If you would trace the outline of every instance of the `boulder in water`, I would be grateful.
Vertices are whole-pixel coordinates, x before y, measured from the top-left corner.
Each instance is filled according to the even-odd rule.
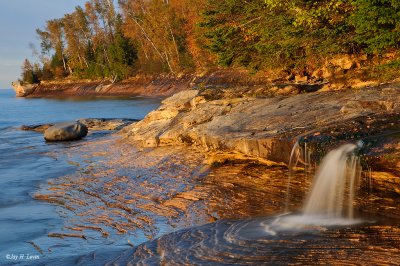
[[[83,124],[79,122],[66,122],[54,124],[54,125],[45,130],[44,135],[45,140],[50,141],[61,141],[78,140],[86,136],[88,132],[88,127]]]

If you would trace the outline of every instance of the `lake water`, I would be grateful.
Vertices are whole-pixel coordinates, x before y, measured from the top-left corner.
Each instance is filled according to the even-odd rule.
[[[38,99],[16,98],[13,90],[0,90],[0,185],[1,189],[0,196],[0,265],[12,264],[16,261],[21,264],[29,263],[18,256],[30,254],[36,256],[42,256],[33,243],[35,239],[46,236],[54,228],[60,227],[62,220],[54,205],[35,200],[31,197],[38,187],[49,180],[75,171],[76,166],[70,164],[66,161],[53,156],[48,156],[49,152],[54,154],[61,153],[75,143],[46,143],[40,133],[19,130],[21,125],[67,121],[83,118],[125,118],[142,119],[146,114],[160,105],[160,99],[137,98],[103,98],[69,99]],[[95,134],[88,138],[96,138]],[[32,260],[37,258],[32,256]]]

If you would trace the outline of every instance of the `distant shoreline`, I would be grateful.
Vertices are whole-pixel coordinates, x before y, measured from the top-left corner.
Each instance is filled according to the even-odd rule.
[[[183,90],[213,88],[217,90],[242,87],[243,88],[255,88],[274,91],[279,95],[285,94],[295,94],[305,92],[338,90],[352,88],[359,88],[373,87],[384,84],[376,80],[362,81],[356,78],[338,79],[317,79],[307,80],[295,79],[290,81],[284,78],[275,79],[271,76],[265,75],[253,75],[244,70],[222,69],[214,69],[200,73],[189,73],[177,75],[167,74],[140,75],[127,79],[116,82],[112,82],[109,80],[65,80],[43,81],[39,84],[23,84],[19,81],[11,83],[15,92],[17,97],[40,98],[65,97],[129,97],[133,96],[156,97],[168,97]]]
[[[42,82],[39,84],[30,85],[32,84],[19,84],[13,86],[17,97],[36,98],[81,97],[109,97],[141,96],[154,97],[167,97],[175,93],[185,89],[189,86],[187,79],[182,79],[160,78],[158,81],[145,78],[140,78],[133,80],[125,80],[120,82],[114,83],[107,80],[103,81],[82,81],[78,80],[74,81],[62,81]]]
[[[254,76],[245,71],[229,70],[214,70],[202,73],[196,73],[182,74],[177,76],[169,74],[145,75],[140,75],[114,83],[108,80],[100,80],[96,81],[84,80],[66,80],[44,81],[39,84],[22,84],[18,82],[13,83],[14,90],[19,97],[39,98],[64,97],[108,96],[134,96],[157,97],[168,97],[178,92],[192,88],[205,87],[230,87],[253,86],[257,85],[262,86],[271,85],[271,80],[266,77]]]

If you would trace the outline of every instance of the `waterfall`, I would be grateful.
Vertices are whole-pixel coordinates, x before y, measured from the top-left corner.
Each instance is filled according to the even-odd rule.
[[[361,175],[361,168],[359,159],[354,153],[357,146],[353,144],[346,144],[328,153],[324,158],[315,176],[311,191],[305,203],[303,215],[310,216],[320,215],[335,218],[345,217],[351,219],[353,218],[353,205],[355,193],[358,186]]]
[[[302,214],[288,214],[286,213],[276,217],[272,222],[262,223],[264,227],[264,231],[271,235],[275,235],[281,232],[289,230],[311,230],[329,226],[354,225],[363,221],[359,219],[354,219],[353,205],[356,192],[359,188],[362,171],[360,160],[355,151],[363,146],[363,141],[356,144],[345,144],[336,149],[329,152],[323,159],[316,172],[310,192],[305,202]],[[286,194],[286,209],[288,205],[290,197],[290,183],[294,176],[294,169],[300,162],[304,167],[306,173],[310,173],[314,167],[313,166],[311,160],[312,149],[308,145],[301,146],[297,141],[292,150],[289,165],[289,175]]]

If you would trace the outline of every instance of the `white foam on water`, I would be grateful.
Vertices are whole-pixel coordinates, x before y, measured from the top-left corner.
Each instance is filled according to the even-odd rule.
[[[326,154],[314,178],[312,187],[304,206],[303,213],[299,215],[283,215],[279,216],[274,220],[267,223],[261,223],[265,231],[272,236],[283,230],[324,230],[326,227],[356,225],[364,221],[354,218],[353,204],[356,192],[359,186],[362,171],[359,158],[355,155],[354,151],[362,145],[346,144]],[[299,153],[299,145],[297,142],[292,151],[290,160],[291,164],[298,161]]]
[[[365,222],[360,219],[338,218],[334,218],[322,215],[318,215],[308,216],[300,214],[301,215],[290,215],[280,216],[271,221],[266,222],[262,222],[261,225],[263,228],[264,232],[271,236],[275,236],[279,235],[284,232],[307,231],[325,231],[332,227],[336,227],[349,226],[356,225]]]
[[[331,219],[344,218],[353,219],[353,203],[356,190],[358,186],[361,175],[361,168],[359,158],[353,153],[357,146],[353,144],[346,144],[330,152],[326,155],[321,164],[314,179],[311,191],[306,201],[304,208],[304,216],[326,216]]]

